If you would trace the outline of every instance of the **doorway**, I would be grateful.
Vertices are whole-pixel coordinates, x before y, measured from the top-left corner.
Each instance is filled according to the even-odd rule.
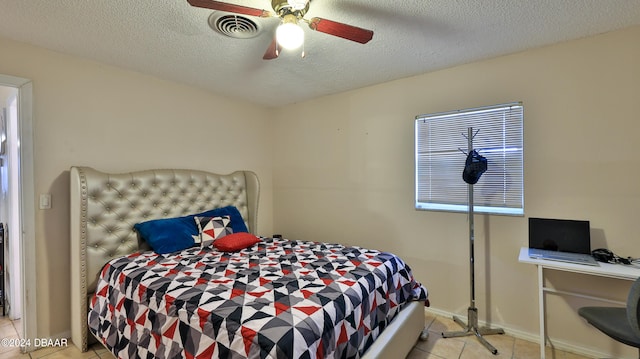
[[[3,308],[3,313],[14,322],[21,319],[21,290],[19,278],[21,278],[20,241],[15,241],[17,228],[20,228],[20,218],[12,215],[16,210],[17,202],[15,196],[18,191],[15,171],[16,155],[16,149],[12,147],[16,141],[15,130],[17,123],[17,111],[18,89],[14,87],[2,86],[0,90],[0,181],[1,185],[0,200],[0,221],[3,227],[3,247],[4,258],[1,259],[3,276],[1,286],[4,290],[0,297],[4,301],[0,304]]]
[[[5,249],[5,290],[3,294],[6,307],[5,313],[19,325],[15,327],[22,339],[31,339],[37,337],[36,295],[35,238],[34,230],[35,222],[33,162],[32,109],[32,83],[26,79],[0,74],[0,221],[4,224],[5,239],[3,245]],[[32,346],[23,348],[23,352],[36,349]]]

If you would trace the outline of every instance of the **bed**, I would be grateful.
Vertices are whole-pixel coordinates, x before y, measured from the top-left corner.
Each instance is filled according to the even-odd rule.
[[[96,339],[118,357],[220,358],[321,358],[326,357],[375,358],[406,357],[418,338],[425,339],[424,306],[428,304],[426,289],[414,280],[409,267],[399,258],[388,253],[357,247],[348,247],[328,242],[310,242],[258,236],[257,227],[259,182],[256,174],[250,171],[239,171],[222,175],[198,170],[168,169],[109,174],[87,167],[72,167],[70,173],[72,342],[84,352]],[[252,237],[257,240],[245,248],[224,250],[213,245],[196,245],[173,253],[159,254],[151,250],[148,243],[140,239],[138,224],[167,219],[192,217],[207,210],[233,208],[239,216],[223,216],[226,225],[239,220],[248,233],[235,232],[224,238]],[[223,273],[237,281],[228,285]]]

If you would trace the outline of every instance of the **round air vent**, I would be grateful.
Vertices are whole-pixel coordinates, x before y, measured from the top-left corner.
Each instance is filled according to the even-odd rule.
[[[209,24],[212,29],[226,36],[243,39],[252,38],[260,34],[261,30],[259,25],[251,19],[241,16],[225,13],[213,12],[209,18]]]

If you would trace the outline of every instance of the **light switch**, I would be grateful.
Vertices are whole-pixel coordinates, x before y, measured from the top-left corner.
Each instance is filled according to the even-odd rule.
[[[42,194],[40,195],[40,199],[39,208],[42,209],[50,209],[51,207],[51,195],[49,194]]]

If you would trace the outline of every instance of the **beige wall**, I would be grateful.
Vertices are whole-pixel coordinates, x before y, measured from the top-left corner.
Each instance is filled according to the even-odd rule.
[[[36,237],[38,336],[43,338],[70,334],[70,306],[69,183],[69,168],[73,165],[87,165],[100,170],[117,172],[155,168],[193,168],[228,173],[238,169],[254,170],[259,175],[262,185],[261,205],[258,228],[260,233],[271,234],[272,170],[270,127],[271,113],[268,109],[213,95],[204,91],[132,72],[10,41],[0,38],[0,73],[33,80],[33,112],[34,140],[35,194],[50,193],[52,197],[52,209],[36,211]]]
[[[594,246],[606,246],[623,255],[640,256],[634,226],[640,198],[637,182],[640,161],[634,153],[639,126],[637,107],[640,90],[640,28],[636,28],[462,66],[272,110],[213,95],[194,88],[1,39],[0,73],[34,80],[35,193],[52,193],[53,209],[36,211],[38,336],[47,337],[69,332],[68,168],[73,165],[89,165],[105,171],[125,171],[146,168],[179,167],[228,172],[239,168],[255,170],[263,182],[259,226],[262,235],[281,231],[286,237],[356,244],[396,252],[410,264],[418,278],[429,288],[433,309],[465,315],[468,304],[468,234],[465,214],[422,212],[413,210],[413,119],[415,115],[522,100],[525,107],[525,215],[592,220]],[[536,274],[533,267],[516,262],[519,248],[526,245],[526,217],[477,216],[476,221],[476,297],[481,319],[500,325],[517,334],[534,338],[537,332]],[[574,310],[585,302],[549,295],[550,334],[554,341],[632,357],[635,352],[617,345],[580,321]],[[592,293],[606,291],[613,299],[622,299],[629,283],[558,274],[551,276],[551,285]]]
[[[523,101],[525,112],[525,217],[476,216],[476,303],[481,318],[525,337],[533,337],[538,331],[536,272],[533,266],[517,263],[519,248],[527,245],[527,217],[534,216],[591,220],[594,247],[608,247],[620,255],[640,257],[637,230],[637,215],[640,209],[640,158],[636,152],[640,130],[638,112],[640,86],[640,27],[626,30],[488,60],[317,99],[278,110],[274,127],[274,230],[292,238],[350,243],[392,251],[405,259],[413,268],[418,278],[428,287],[433,308],[440,311],[465,315],[469,302],[469,269],[468,228],[465,214],[427,212],[413,210],[413,120],[416,115],[518,101]],[[614,353],[616,357],[637,356],[637,352],[618,344],[582,322],[575,312],[577,307],[591,303],[567,297],[548,296],[549,333],[555,343]],[[613,299],[624,300],[630,283],[554,273],[549,281],[552,286],[589,293],[604,293]]]

